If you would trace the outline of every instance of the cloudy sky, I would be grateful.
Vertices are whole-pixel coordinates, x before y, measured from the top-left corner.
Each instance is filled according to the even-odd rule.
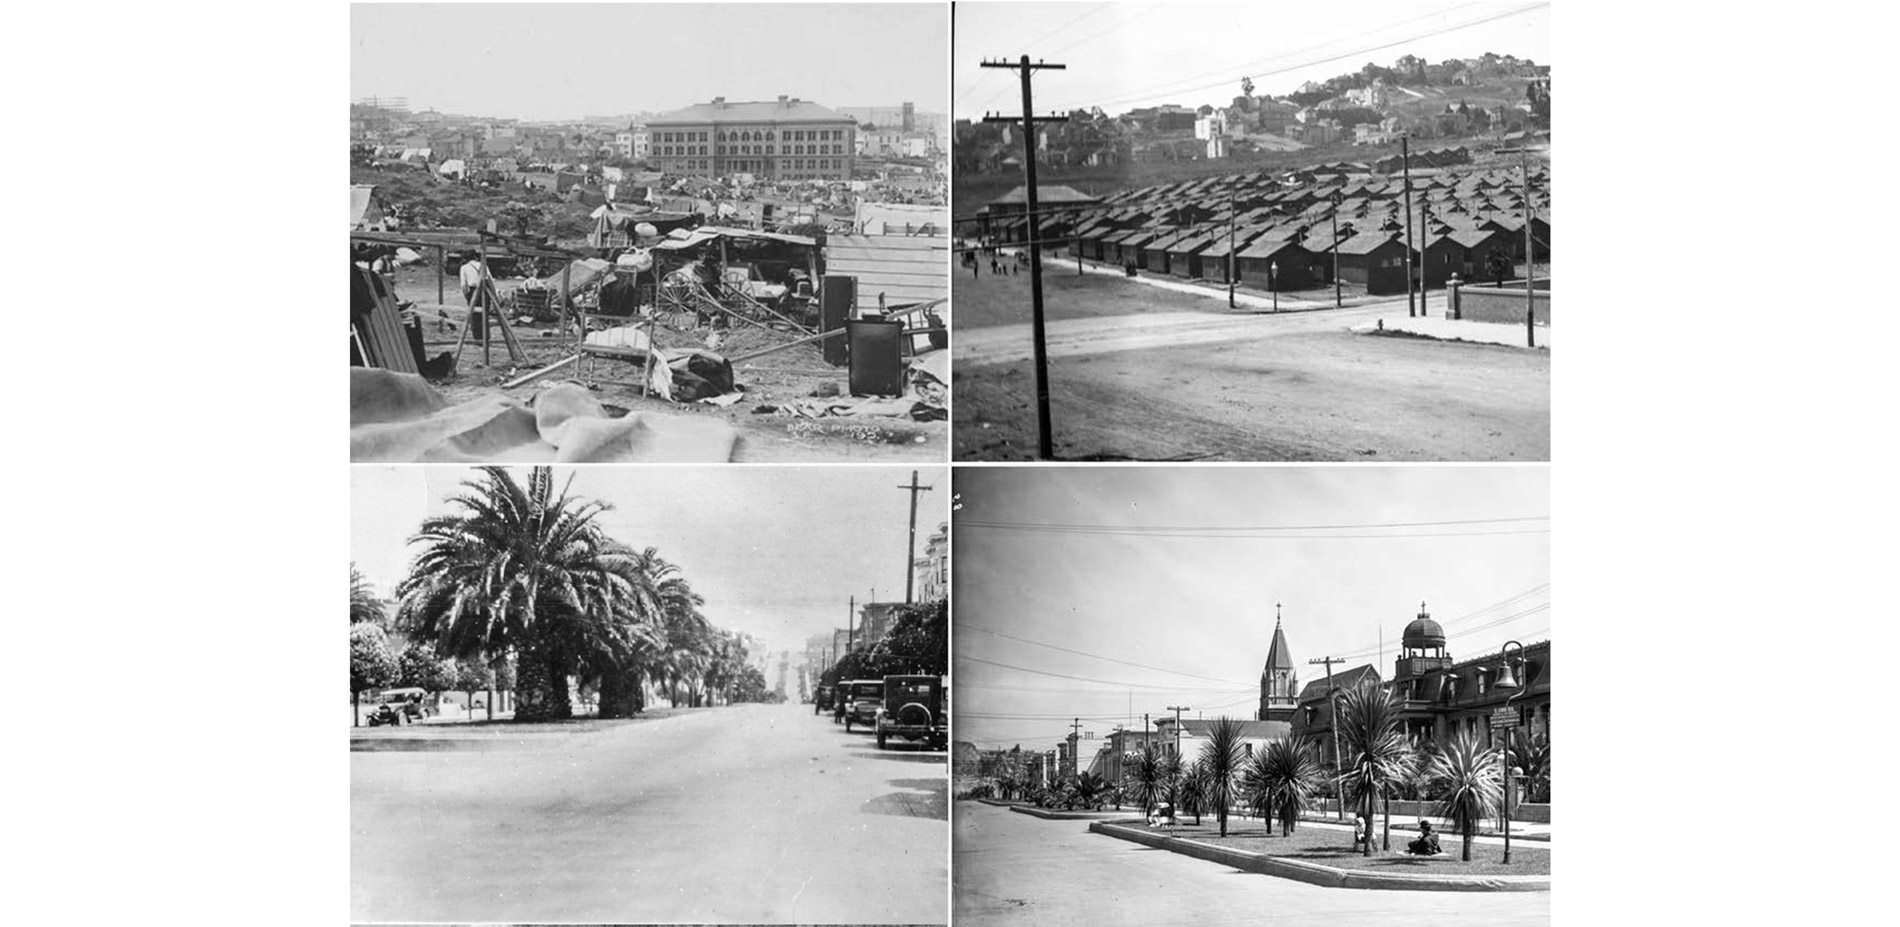
[[[986,748],[1016,744],[1051,750],[1076,715],[1096,735],[1177,704],[1190,708],[1186,715],[1252,717],[1278,603],[1301,685],[1325,674],[1305,661],[1328,655],[1351,658],[1336,671],[1371,662],[1388,678],[1401,631],[1424,602],[1446,630],[1453,658],[1473,657],[1515,638],[1525,643],[1549,638],[1549,486],[1545,468],[1512,466],[1396,467],[1346,465],[1323,467],[958,468],[953,553],[957,737]]]
[[[806,637],[845,625],[849,597],[903,600],[909,493],[897,487],[910,481],[911,468],[859,467],[688,467],[642,466],[556,468],[556,488],[573,474],[572,493],[614,505],[602,518],[611,535],[637,547],[656,546],[706,599],[705,613],[716,625],[753,634],[773,650],[802,651]],[[445,502],[474,471],[458,466],[357,466],[352,467],[351,559],[377,589],[386,595],[404,574],[414,550],[406,544],[424,517],[450,510]],[[919,496],[918,547],[947,518],[946,468],[920,468],[919,482],[938,488]]]
[[[1161,103],[1224,105],[1240,92],[1241,76],[1253,76],[1257,93],[1280,95],[1304,83],[1358,70],[1369,61],[1385,67],[1409,52],[1430,61],[1478,56],[1489,51],[1551,64],[1549,3],[1442,2],[1438,3],[1068,2],[1010,3],[967,2],[956,5],[953,111],[958,118],[979,118],[987,111],[1021,111],[1020,86],[1013,70],[979,68],[981,60],[1023,56],[1067,65],[1066,70],[1038,70],[1033,82],[1037,110],[1044,112],[1101,105],[1110,114]]]
[[[942,3],[829,4],[354,4],[351,8],[351,98],[404,97],[414,111],[431,108],[455,114],[551,121],[576,120],[584,116],[670,110],[722,96],[732,100],[775,100],[780,93],[830,106],[895,106],[911,100],[923,111],[942,112],[947,100],[948,11]]]

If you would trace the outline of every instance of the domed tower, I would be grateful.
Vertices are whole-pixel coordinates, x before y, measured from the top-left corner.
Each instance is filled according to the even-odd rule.
[[[1293,660],[1281,624],[1280,607],[1276,602],[1276,623],[1260,682],[1260,705],[1256,720],[1291,721],[1296,710],[1297,684]]]
[[[1396,662],[1394,677],[1395,682],[1426,674],[1432,670],[1450,666],[1453,662],[1445,650],[1446,639],[1443,629],[1430,615],[1425,603],[1421,602],[1420,610],[1415,619],[1406,626],[1403,632],[1401,653]]]

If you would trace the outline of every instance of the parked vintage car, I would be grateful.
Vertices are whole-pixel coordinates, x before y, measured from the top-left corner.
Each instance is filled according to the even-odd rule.
[[[847,731],[852,731],[854,725],[868,729],[874,727],[877,716],[882,706],[884,683],[882,679],[851,680],[844,684],[846,702],[844,721]]]
[[[828,685],[819,685],[813,700],[814,708],[814,714],[819,714],[832,708],[835,691],[835,687]]]
[[[926,675],[890,675],[883,679],[882,702],[874,723],[878,748],[885,748],[888,738],[902,738],[914,743],[922,742],[927,749],[940,750],[947,748],[948,730],[948,715],[943,677]]]

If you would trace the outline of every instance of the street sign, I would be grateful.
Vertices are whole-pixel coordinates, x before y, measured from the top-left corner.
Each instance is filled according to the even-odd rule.
[[[1517,725],[1519,720],[1518,711],[1513,708],[1506,707],[1495,709],[1491,716],[1491,727],[1513,727]]]

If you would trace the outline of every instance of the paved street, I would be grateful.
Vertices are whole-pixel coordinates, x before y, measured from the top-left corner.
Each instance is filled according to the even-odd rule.
[[[944,754],[877,750],[868,734],[848,734],[804,704],[731,706],[572,734],[523,736],[497,750],[489,737],[483,749],[352,752],[352,920],[661,922],[944,923],[946,919],[946,788]]]
[[[1401,892],[1326,888],[1254,873],[1086,832],[1088,822],[1043,820],[975,802],[958,802],[955,808],[956,923],[960,925],[1054,925],[1137,924],[1143,926],[1296,923],[1303,917],[1333,917],[1329,923],[1471,923],[1488,925],[1547,925],[1550,921],[1550,893]]]

